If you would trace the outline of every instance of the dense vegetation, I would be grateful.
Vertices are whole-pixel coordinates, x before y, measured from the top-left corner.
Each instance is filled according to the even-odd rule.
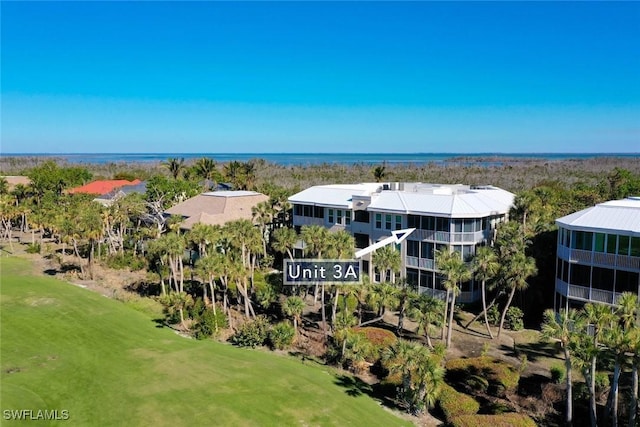
[[[268,346],[279,350],[292,348],[308,357],[316,357],[359,374],[372,372],[393,391],[387,395],[397,405],[416,415],[438,405],[447,414],[452,393],[463,393],[444,386],[458,370],[471,376],[466,392],[483,392],[499,383],[501,391],[517,393],[518,377],[506,375],[514,369],[486,358],[446,363],[446,349],[451,347],[459,286],[473,277],[482,283],[485,304],[476,311],[487,327],[488,339],[493,338],[492,321],[498,326],[497,339],[505,328],[520,329],[523,321],[536,328],[544,321],[544,336],[558,340],[563,346],[566,363],[567,418],[572,419],[571,368],[578,368],[587,380],[589,407],[594,407],[594,379],[598,371],[611,372],[612,386],[605,414],[596,414],[603,420],[631,419],[635,411],[618,411],[619,378],[626,369],[637,379],[638,329],[629,312],[617,313],[626,323],[609,321],[601,330],[610,331],[590,344],[583,330],[542,312],[552,305],[555,272],[556,218],[605,200],[640,194],[640,165],[632,159],[605,159],[560,162],[510,161],[498,166],[480,166],[463,159],[460,165],[361,165],[277,166],[260,160],[219,165],[207,158],[188,164],[181,159],[169,159],[161,165],[84,165],[70,167],[50,161],[4,158],[0,162],[4,174],[27,174],[33,183],[10,189],[0,180],[0,236],[12,251],[16,232],[29,244],[29,251],[51,259],[58,271],[84,279],[95,278],[96,265],[145,271],[143,282],[129,288],[143,298],[162,304],[165,324],[200,339],[218,337],[244,347]],[[320,226],[303,226],[299,237],[290,226],[290,208],[286,197],[301,188],[320,183],[357,182],[369,180],[490,183],[518,193],[508,222],[498,228],[494,244],[481,249],[467,263],[447,251],[436,252],[436,264],[444,276],[448,303],[416,293],[397,273],[400,263],[398,252],[389,246],[375,252],[372,262],[381,274],[382,282],[353,286],[283,287],[280,274],[272,274],[286,256],[291,258],[295,241],[303,239],[308,256],[319,258],[352,258],[354,249],[353,237],[345,232],[332,233]],[[234,188],[260,190],[271,198],[253,209],[254,221],[238,220],[221,227],[198,224],[186,233],[179,230],[179,219],[164,217],[164,209],[224,181]],[[64,193],[65,189],[97,178],[139,178],[147,180],[147,192],[117,198],[106,208],[87,196]],[[410,341],[397,338],[408,333],[404,320],[415,322],[417,335]],[[372,326],[383,326],[390,313],[394,316],[393,332]],[[451,423],[464,425],[472,420],[447,415]],[[637,402],[637,383],[633,384],[630,403]],[[627,310],[637,310],[637,300],[628,302]],[[433,343],[434,331],[440,330],[440,341]],[[574,314],[570,324],[575,326],[581,316]],[[466,401],[453,399],[453,405]]]

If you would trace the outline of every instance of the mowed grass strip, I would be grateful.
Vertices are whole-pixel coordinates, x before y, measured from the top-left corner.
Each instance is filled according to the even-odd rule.
[[[259,350],[241,349],[211,341],[198,341],[181,337],[168,329],[158,327],[149,316],[95,293],[52,278],[29,275],[32,266],[26,259],[2,258],[0,262],[1,275],[0,288],[0,362],[1,368],[0,405],[2,410],[68,410],[69,421],[38,422],[38,425],[125,426],[196,426],[219,425],[245,426],[294,425],[386,425],[408,425],[405,421],[381,407],[376,401],[363,394],[353,396],[338,384],[340,374],[329,368]],[[2,420],[2,425],[33,425],[33,421],[22,422]]]

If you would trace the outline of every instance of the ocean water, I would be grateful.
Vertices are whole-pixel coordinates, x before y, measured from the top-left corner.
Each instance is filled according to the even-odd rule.
[[[167,160],[169,158],[183,158],[187,161],[205,157],[212,158],[218,162],[241,161],[247,161],[253,159],[263,159],[268,162],[283,165],[314,165],[326,163],[333,164],[408,164],[438,163],[466,165],[475,164],[490,166],[529,160],[537,160],[556,161],[572,159],[583,159],[605,157],[613,157],[640,158],[640,153],[475,153],[471,154],[467,153],[73,153],[59,154],[37,153],[20,153],[16,154],[5,154],[4,157],[43,157],[64,160],[70,163],[89,163],[98,164],[121,163],[153,163]]]

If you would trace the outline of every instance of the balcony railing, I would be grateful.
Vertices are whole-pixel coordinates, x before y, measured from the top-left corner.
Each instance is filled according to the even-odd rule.
[[[616,305],[621,295],[620,293],[607,290],[586,287],[568,284],[561,280],[556,279],[556,292],[557,292],[570,298]]]
[[[461,292],[456,299],[457,302],[464,303],[472,303],[479,300],[481,297],[481,291],[479,290],[475,290],[473,291]]]
[[[406,266],[413,267],[417,267],[426,269],[435,270],[435,264],[434,260],[422,258],[407,256],[406,259]]]
[[[317,225],[324,226],[324,219],[322,218],[309,217],[293,215],[293,224],[294,226]]]
[[[445,302],[447,294],[446,291],[442,290],[425,287],[419,287],[419,293],[421,294],[425,294],[433,298],[437,298]]]
[[[570,262],[577,262],[596,266],[611,267],[620,267],[626,269],[640,269],[640,257],[621,255],[599,252],[595,252],[577,249],[573,249],[563,246],[558,246],[557,250],[557,254],[559,258],[567,260]]]

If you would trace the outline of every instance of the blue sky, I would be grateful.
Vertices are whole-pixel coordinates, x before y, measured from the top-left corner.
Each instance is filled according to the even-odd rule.
[[[640,152],[640,2],[269,2],[2,2],[1,152],[35,152],[445,152]]]

